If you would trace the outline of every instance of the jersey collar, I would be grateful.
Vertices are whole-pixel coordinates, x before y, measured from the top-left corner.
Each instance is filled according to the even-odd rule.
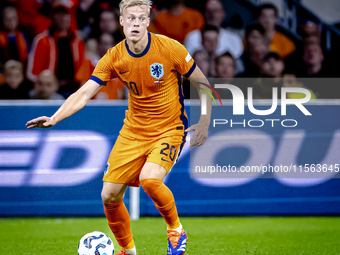
[[[148,51],[150,47],[151,41],[151,35],[149,31],[148,33],[148,43],[146,47],[142,53],[138,54],[136,54],[131,51],[130,50],[127,43],[127,40],[125,40],[125,45],[127,50],[130,55],[131,56],[137,58],[143,57]]]

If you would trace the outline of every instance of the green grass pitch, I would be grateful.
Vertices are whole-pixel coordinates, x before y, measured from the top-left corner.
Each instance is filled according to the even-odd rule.
[[[186,254],[193,255],[222,254],[220,255],[240,254],[340,254],[340,217],[182,217],[181,221],[188,234],[188,244]],[[116,254],[119,250],[118,245],[108,227],[105,218],[0,218],[0,254],[41,255],[77,254],[77,245],[81,237],[85,234],[96,230],[107,233],[114,241]],[[131,223],[138,255],[165,255],[167,247],[166,225],[161,217],[143,218]]]

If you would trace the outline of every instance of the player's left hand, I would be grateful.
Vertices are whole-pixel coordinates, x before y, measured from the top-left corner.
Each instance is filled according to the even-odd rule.
[[[194,133],[190,140],[190,144],[189,148],[196,146],[197,147],[203,145],[207,138],[208,132],[208,127],[210,126],[203,124],[200,123],[193,125],[186,129],[185,132],[195,131],[194,132]]]

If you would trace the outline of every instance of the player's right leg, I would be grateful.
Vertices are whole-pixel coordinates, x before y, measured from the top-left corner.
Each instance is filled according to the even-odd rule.
[[[111,152],[108,160],[107,169],[104,174],[103,180],[104,182],[102,194],[102,198],[103,200],[105,213],[110,227],[117,241],[122,248],[120,255],[129,254],[135,255],[136,251],[130,228],[130,218],[127,210],[123,202],[123,195],[128,185],[137,186],[139,181],[138,179],[140,171],[146,159],[143,150],[144,142],[140,142],[119,136]]]
[[[101,195],[103,201],[105,214],[107,218],[109,226],[115,237],[118,243],[123,249],[119,254],[123,255],[127,254],[136,255],[136,249],[134,244],[133,237],[130,227],[130,218],[126,207],[123,201],[124,194],[128,184],[120,184],[114,183],[104,182],[102,191]]]

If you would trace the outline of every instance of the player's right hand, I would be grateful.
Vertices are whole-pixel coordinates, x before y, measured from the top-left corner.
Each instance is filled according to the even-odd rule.
[[[26,123],[27,129],[30,129],[38,127],[41,128],[48,128],[54,126],[56,123],[56,121],[51,118],[44,116],[37,118],[29,121]]]

